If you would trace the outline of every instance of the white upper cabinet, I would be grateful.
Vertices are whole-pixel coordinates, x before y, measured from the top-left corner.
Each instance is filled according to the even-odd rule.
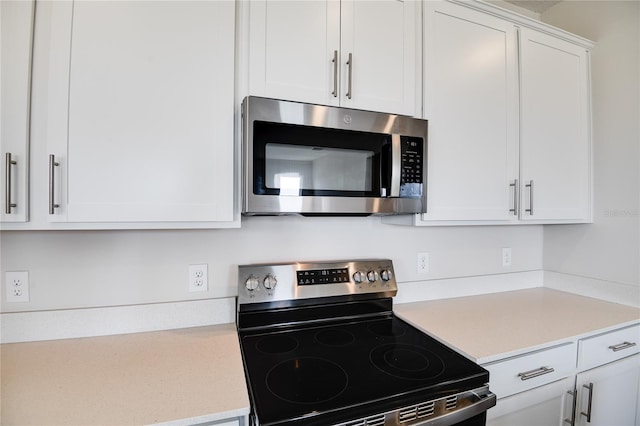
[[[59,60],[50,65],[49,110],[68,109],[68,134],[47,140],[53,190],[48,221],[78,222],[183,223],[230,221],[234,220],[234,151],[233,147],[234,79],[234,36],[235,6],[233,1],[174,2],[164,1],[133,2],[93,2],[77,1],[72,7],[61,5],[53,11],[51,27],[59,34],[69,34],[54,41],[51,54]],[[68,84],[63,78],[66,65]],[[59,59],[71,57],[69,63]]]
[[[420,3],[416,1],[383,0],[379,1],[326,0],[288,1],[257,0],[249,2],[248,24],[248,92],[252,95],[297,101],[411,115],[418,115],[416,82],[420,72],[416,51],[420,30]]]
[[[484,2],[428,1],[424,3],[424,118],[429,120],[427,187],[427,213],[409,218],[384,218],[387,223],[422,225],[568,223],[591,222],[591,143],[589,57],[588,49],[594,45],[589,41],[541,23],[536,23]]]
[[[338,77],[333,67],[334,51],[339,61],[340,37],[340,1],[250,1],[249,30],[249,84],[252,94],[267,97],[323,104],[337,105],[340,101],[332,94],[334,82],[338,84]],[[339,90],[336,86],[336,97]]]
[[[2,188],[0,222],[27,222],[29,210],[28,206],[29,158],[30,94],[34,12],[34,1],[20,1],[2,0],[0,4],[0,77],[0,151],[2,156],[0,165]]]
[[[585,48],[524,27],[520,33],[520,95],[521,203],[521,220],[551,219],[585,221],[591,217],[591,186],[590,169],[591,161],[589,75],[588,55]]]
[[[424,118],[429,119],[427,213],[422,217],[427,220],[509,220],[515,218],[514,199],[515,187],[510,185],[518,179],[517,78],[517,37],[514,25],[504,20],[454,4],[443,2],[425,2],[424,53]]]

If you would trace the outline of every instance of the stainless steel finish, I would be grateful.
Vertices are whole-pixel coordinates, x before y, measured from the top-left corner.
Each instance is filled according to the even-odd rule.
[[[55,208],[59,208],[59,204],[55,204],[55,167],[59,166],[59,163],[55,161],[55,157],[52,153],[49,157],[49,214],[54,214]]]
[[[575,389],[572,391],[567,391],[568,394],[572,396],[571,413],[571,418],[567,418],[563,419],[564,423],[569,423],[570,426],[575,426],[575,418],[576,398],[577,392]]]
[[[582,410],[580,414],[587,417],[587,422],[590,423],[591,419],[592,412],[592,408],[593,388],[594,387],[593,383],[589,383],[589,385],[583,385],[584,388],[588,389],[589,392],[588,397],[588,402],[587,411],[585,414]]]
[[[542,367],[532,370],[526,372],[518,373],[518,377],[523,381],[531,379],[536,377],[554,372],[554,369],[549,367],[542,366]]]
[[[509,211],[513,213],[514,216],[518,216],[518,208],[519,202],[518,197],[519,189],[518,191],[519,185],[519,180],[515,179],[513,183],[510,184],[510,187],[513,187],[513,207]]]
[[[488,386],[451,395],[439,399],[427,401],[422,403],[379,414],[334,425],[339,426],[355,425],[362,426],[382,425],[387,426],[418,426],[422,425],[439,426],[455,425],[465,420],[482,413],[496,405],[496,395],[489,391]]]
[[[529,215],[534,215],[533,205],[534,207],[534,181],[530,180],[528,184],[524,186],[529,188],[529,196],[530,194],[529,201],[529,208],[524,211],[529,213]]]
[[[11,214],[11,209],[17,207],[18,204],[12,203],[12,166],[17,165],[17,161],[13,160],[11,153],[7,152],[5,156],[6,163],[5,166],[5,170],[6,174],[5,179],[5,214]]]
[[[636,346],[636,342],[631,342],[625,341],[625,342],[615,345],[609,346],[608,349],[610,349],[616,352]]]
[[[352,99],[352,77],[353,61],[353,57],[352,53],[348,53],[348,62],[347,60],[346,64],[348,67],[348,87],[346,95],[348,99]]]
[[[399,197],[400,193],[401,177],[401,139],[399,134],[391,134],[392,144],[392,161],[391,180],[390,197]]]
[[[333,61],[332,59],[333,67],[334,78],[333,83],[333,88],[332,95],[335,97],[339,96],[338,95],[338,51],[334,49]]]
[[[393,297],[397,292],[397,286],[392,261],[388,259],[365,259],[353,261],[303,262],[272,264],[264,264],[242,265],[238,266],[238,305],[255,303],[284,301],[296,299],[305,299],[346,295],[379,293],[384,297]],[[297,271],[325,270],[325,269],[348,269],[349,282],[345,283],[298,285],[297,280]],[[386,281],[379,279],[380,271],[388,270],[390,279]],[[375,281],[369,281],[375,276]],[[356,277],[361,278],[360,283]],[[272,288],[266,287],[273,284]]]
[[[427,175],[426,169],[427,159],[427,121],[410,117],[336,107],[332,107],[255,97],[247,97],[243,102],[242,108],[243,120],[243,199],[242,212],[247,215],[274,214],[280,215],[291,214],[368,214],[381,215],[426,212],[426,187],[421,198],[377,197],[294,196],[288,195],[254,195],[252,186],[254,178],[253,163],[253,121],[260,121],[359,131],[416,137],[420,137],[424,140],[423,149],[423,176]],[[398,176],[398,195],[400,170],[393,176]]]

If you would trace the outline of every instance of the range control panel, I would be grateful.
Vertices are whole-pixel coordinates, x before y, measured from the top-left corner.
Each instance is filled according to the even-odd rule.
[[[391,296],[396,295],[397,287],[392,262],[388,259],[366,259],[368,260],[312,262],[300,262],[276,264],[266,264],[240,265],[238,273],[238,300],[240,304],[304,299],[355,294],[376,293],[384,293]]]

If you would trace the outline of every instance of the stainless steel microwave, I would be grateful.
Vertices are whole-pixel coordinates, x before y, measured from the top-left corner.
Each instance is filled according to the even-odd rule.
[[[427,121],[404,116],[270,99],[250,96],[244,99],[242,106],[243,132],[243,213],[249,215],[299,214],[306,215],[380,215],[418,213],[426,212]]]

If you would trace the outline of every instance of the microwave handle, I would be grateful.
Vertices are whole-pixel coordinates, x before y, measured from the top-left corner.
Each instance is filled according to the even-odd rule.
[[[392,149],[392,153],[391,158],[392,162],[391,167],[391,178],[390,197],[400,197],[401,170],[402,165],[401,160],[402,151],[401,148],[401,138],[399,134],[391,134]]]

